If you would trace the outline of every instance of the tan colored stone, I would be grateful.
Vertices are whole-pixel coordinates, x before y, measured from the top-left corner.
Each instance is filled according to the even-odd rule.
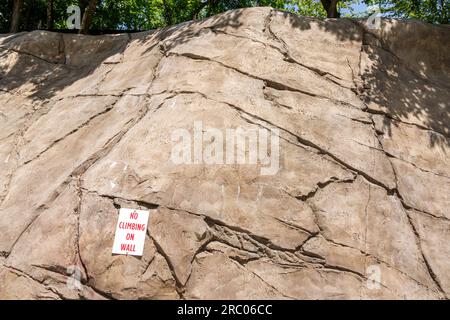
[[[444,84],[448,84],[448,76],[450,69],[449,58],[450,54],[448,46],[441,46],[440,43],[446,43],[449,39],[449,29],[448,25],[438,25],[431,29],[429,24],[419,20],[412,20],[405,23],[396,19],[382,19],[380,29],[368,29],[364,22],[360,25],[379,39],[381,45],[401,59],[401,62],[418,74],[424,77]]]
[[[102,194],[113,195],[127,199],[142,200],[208,216],[250,231],[269,240],[282,247],[296,248],[312,233],[317,231],[310,208],[288,194],[278,189],[279,184],[284,189],[294,189],[286,183],[301,181],[286,170],[281,170],[289,179],[284,180],[282,175],[278,178],[260,176],[260,166],[245,165],[240,168],[235,165],[196,165],[180,166],[173,163],[171,159],[171,132],[182,127],[192,132],[195,121],[203,119],[205,128],[209,127],[225,129],[240,126],[251,128],[256,126],[240,119],[236,111],[222,104],[193,95],[181,95],[164,102],[158,110],[142,120],[111,154],[89,170],[86,174],[85,185],[88,190],[97,190]],[[310,191],[315,190],[315,184],[327,178],[318,172],[324,168],[313,167],[319,180],[307,186]],[[300,151],[286,143],[281,146],[281,151],[285,147],[292,149],[292,153],[285,153],[287,158]],[[214,111],[212,118],[205,119],[202,112],[207,108]],[[168,128],[163,132],[151,129],[158,126],[163,120]],[[146,147],[140,149],[136,144],[146,141]],[[173,181],[166,178],[166,174],[179,177]],[[293,158],[290,163],[294,163],[294,167],[286,168],[292,171],[297,166]],[[250,184],[255,178],[260,184]],[[112,182],[110,176],[117,176]],[[345,173],[341,170],[340,177]]]
[[[42,279],[48,271],[58,272],[62,274],[67,274],[70,267],[75,266],[80,269],[82,278],[86,278],[85,274],[78,256],[78,206],[79,200],[75,188],[66,188],[54,202],[51,208],[46,210],[43,208],[37,217],[18,239],[8,257],[5,264],[13,267],[33,276],[33,277]]]
[[[76,67],[82,67],[88,65],[94,65],[101,62],[106,59],[111,59],[112,56],[121,52],[125,49],[129,39],[128,35],[124,34],[112,35],[106,35],[101,38],[93,36],[73,34],[63,34],[64,41],[64,45],[66,64]]]
[[[404,200],[407,205],[419,210],[441,217],[445,217],[450,218],[450,213],[449,209],[450,205],[450,195],[448,191],[450,188],[450,178],[424,171],[404,161],[393,159],[391,161],[396,172],[398,187],[398,189]]]
[[[161,208],[151,214],[149,225],[149,231],[151,236],[159,245],[170,261],[173,266],[176,275],[180,282],[184,285],[188,279],[191,273],[191,263],[198,251],[210,240],[211,236],[208,227],[203,218],[194,215],[167,209]]]
[[[358,105],[359,101],[353,92],[334,83],[326,80],[307,68],[295,63],[285,61],[282,53],[263,44],[256,42],[251,42],[245,39],[238,38],[223,34],[211,32],[205,32],[201,37],[197,37],[188,42],[179,44],[168,52],[180,55],[190,56],[195,59],[203,59],[215,61],[222,65],[258,79],[265,80],[277,86],[292,88],[292,89],[326,98],[336,99],[348,103]],[[241,51],[241,56],[237,56],[228,52],[225,48],[238,47]],[[211,50],[204,50],[205,46],[211,47]],[[273,74],[273,70],[279,71]]]
[[[142,258],[122,255],[111,255],[118,215],[118,211],[110,199],[104,198],[86,193],[83,197],[80,218],[80,254],[87,271],[89,279],[88,284],[106,294],[115,298],[130,299],[176,299],[178,296],[175,285],[175,281],[165,260],[157,251],[151,240],[147,237]]]
[[[0,133],[0,141],[12,136],[16,133],[25,125],[27,117],[33,111],[33,107],[29,100],[24,97],[20,96],[16,96],[10,93],[2,93],[0,96],[0,123],[2,129]]]
[[[61,34],[39,30],[20,34],[4,44],[7,49],[19,52],[33,56],[55,64],[60,63],[64,63],[64,50],[63,35]]]
[[[191,278],[186,285],[186,298],[191,299],[265,299],[286,298],[245,267],[221,254],[202,253],[197,256],[194,262]]]
[[[440,133],[448,137],[450,133],[450,115],[449,111],[450,91],[442,81],[436,83],[424,78],[403,65],[403,61],[389,52],[379,47],[365,45],[361,57],[361,71],[363,83],[363,92],[369,111],[377,113],[385,113],[390,117],[404,122],[417,125]],[[408,52],[414,52],[420,49],[416,47],[410,47]],[[428,65],[424,62],[420,62],[424,66]]]
[[[21,163],[29,162],[47,150],[54,144],[68,136],[89,123],[97,117],[102,115],[112,109],[118,100],[116,97],[77,97],[79,98],[67,99],[59,101],[50,106],[49,112],[42,116],[29,127],[27,131],[23,133],[24,141],[24,145],[21,149],[20,154]],[[67,116],[76,113],[77,117]]]
[[[191,21],[161,29],[131,34],[88,36],[37,31],[0,36],[0,299],[442,299],[449,298],[448,260],[449,152],[448,28],[418,22],[383,20],[381,30],[369,30],[363,20],[305,18],[265,7],[230,11],[201,21]],[[170,157],[174,148],[173,131],[184,128],[192,136],[195,122],[201,121],[205,132],[213,127],[223,134],[228,129],[270,130],[279,141],[279,162],[274,158],[272,175],[262,174],[268,163],[174,163]],[[151,211],[143,257],[111,254],[118,214],[121,207]],[[76,289],[70,285],[72,265],[80,270],[81,284]],[[220,144],[220,138],[204,140],[205,149]]]
[[[33,299],[46,300],[57,300],[58,298],[57,294],[44,287],[44,286],[23,275],[10,271],[4,267],[0,267],[0,298],[3,300],[29,300]]]
[[[434,274],[436,280],[448,298],[450,294],[450,276],[448,270],[448,263],[450,256],[450,246],[448,245],[450,237],[450,221],[446,219],[437,219],[413,210],[408,212],[411,216],[411,217],[420,238],[422,250],[431,270]]]
[[[394,157],[412,164],[420,169],[443,176],[450,177],[450,169],[448,165],[450,162],[450,156],[449,139],[438,133],[428,130],[421,129],[415,126],[402,123],[382,116],[376,115],[374,121],[376,128],[382,134],[379,136],[384,150]]]
[[[367,182],[359,177],[353,184],[340,183],[333,184],[319,191],[311,201],[318,218],[318,222],[325,237],[343,245],[357,249],[372,256],[405,273],[427,286],[432,286],[432,280],[427,270],[420,251],[416,241],[415,235],[399,199],[394,196],[387,195],[385,190]]]
[[[0,251],[9,252],[13,243],[30,222],[37,216],[36,210],[47,202],[52,200],[58,193],[58,188],[63,185],[71,174],[84,170],[83,166],[102,154],[113,138],[127,129],[123,127],[132,120],[138,113],[139,102],[143,98],[133,97],[124,97],[110,112],[102,115],[59,142],[34,161],[24,165],[15,171],[6,197],[0,208],[0,217],[20,214],[21,219],[10,219],[0,218]],[[92,143],[86,144],[82,141],[91,139]],[[16,201],[16,197],[20,197],[21,201]],[[130,105],[134,107],[130,113]]]
[[[243,110],[253,122],[263,118],[263,125],[269,123],[294,134],[320,149],[329,152],[352,168],[360,170],[389,187],[393,189],[395,185],[394,176],[387,157],[379,150],[379,143],[371,127],[371,120],[367,114],[357,109],[340,105],[326,99],[322,99],[297,92],[265,88],[263,82],[259,80],[254,80],[239,73],[208,61],[198,61],[180,57],[170,57],[162,61],[158,78],[150,91],[158,93],[164,90],[183,92],[198,92],[213,100],[224,102]],[[188,80],[193,77],[201,79],[200,84],[196,86]],[[242,83],[239,87],[235,88],[235,83]],[[340,148],[344,143],[346,148]]]
[[[2,199],[6,196],[8,189],[12,173],[13,173],[16,159],[16,155],[14,151],[14,145],[15,141],[14,137],[10,137],[10,138],[0,141],[0,199]]]
[[[385,263],[377,258],[352,247],[337,244],[327,240],[320,235],[311,239],[302,246],[302,250],[307,254],[316,255],[324,259],[325,265],[330,268],[335,268],[344,272],[354,272],[363,278],[363,283],[361,286],[361,299],[439,299],[444,298],[437,286],[430,282],[425,284],[419,282],[400,270]],[[372,275],[372,270],[379,272],[379,278]]]
[[[357,76],[359,65],[359,52],[362,42],[362,30],[355,25],[352,21],[320,20],[300,16],[290,13],[274,11],[271,19],[270,28],[274,35],[282,41],[286,46],[291,57],[303,65],[322,74],[327,74],[331,80],[348,87],[354,87],[353,79]],[[321,37],[316,36],[321,33]]]
[[[260,260],[249,262],[246,266],[249,270],[257,275],[266,283],[275,288],[278,292],[282,292],[285,296],[284,297],[299,299],[358,299],[360,288],[362,282],[359,277],[353,274],[346,274],[335,270],[317,269],[289,266],[278,265],[269,261]]]

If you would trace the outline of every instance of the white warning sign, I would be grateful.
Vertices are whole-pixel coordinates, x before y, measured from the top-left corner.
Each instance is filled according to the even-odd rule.
[[[122,254],[127,255],[142,256],[144,247],[147,229],[147,225],[149,216],[149,211],[131,209],[121,208],[119,214],[119,216],[115,234],[114,242],[112,252],[114,254]]]

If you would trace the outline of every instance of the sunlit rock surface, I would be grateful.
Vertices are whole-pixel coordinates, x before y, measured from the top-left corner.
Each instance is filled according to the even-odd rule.
[[[100,36],[82,36],[39,31],[0,36],[0,299],[449,299],[450,295],[450,69],[449,28],[413,21],[403,22],[383,20],[381,29],[368,29],[364,21],[310,19],[266,8],[231,11],[205,20],[142,33]],[[201,121],[205,127],[224,130],[237,128],[274,130],[279,135],[280,167],[275,175],[261,175],[261,164],[181,165],[171,162],[172,132],[179,129],[193,130],[194,123]],[[141,258],[111,254],[119,207],[150,210],[150,216],[144,253]]]

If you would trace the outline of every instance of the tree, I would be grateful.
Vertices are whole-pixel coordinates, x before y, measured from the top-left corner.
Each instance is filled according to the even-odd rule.
[[[54,10],[54,5],[53,0],[47,0],[47,29],[49,30],[53,30],[54,22],[53,12]]]
[[[414,18],[432,23],[448,24],[450,16],[450,6],[448,0],[366,0],[365,3],[372,5],[378,5],[385,16],[396,18]]]
[[[50,30],[54,29],[59,30],[67,28],[66,21],[68,17],[66,8],[71,5],[79,5],[82,13],[82,20],[81,33],[87,33],[90,29],[107,32],[114,30],[148,30],[176,24],[190,20],[202,19],[229,10],[240,8],[258,6],[270,6],[274,8],[290,11],[299,15],[321,17],[338,18],[342,14],[351,17],[362,12],[352,12],[351,5],[355,3],[364,3],[368,5],[379,5],[384,16],[399,18],[414,18],[433,23],[440,23],[445,24],[449,22],[449,0],[285,0],[0,0],[0,32],[17,32],[23,30],[35,30],[40,24]]]
[[[164,13],[164,17],[167,25],[171,25],[173,23],[172,10],[171,6],[168,2],[167,0],[163,0]]]
[[[211,5],[214,5],[213,2],[216,3],[219,1],[217,0],[208,0],[206,1],[200,2],[193,11],[191,15],[191,19],[198,19],[199,17],[200,12],[207,6],[209,5],[211,8]]]
[[[20,15],[23,3],[23,0],[14,0],[13,3],[13,8],[11,22],[10,33],[15,33],[19,31]]]
[[[89,30],[89,28],[92,22],[93,17],[98,1],[99,0],[89,0],[88,4],[84,11],[83,17],[82,18],[81,27],[79,31],[80,34],[87,34]]]
[[[340,10],[345,8],[346,9],[350,9],[351,5],[354,4],[364,2],[364,0],[302,0],[289,0],[284,5],[285,9],[300,15],[318,17],[339,18],[341,15]]]
[[[330,18],[338,18],[340,15],[337,6],[339,0],[321,0],[321,2],[327,14],[327,17]]]

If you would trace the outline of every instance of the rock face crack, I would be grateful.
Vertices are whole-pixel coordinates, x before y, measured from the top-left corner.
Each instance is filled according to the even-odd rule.
[[[313,190],[307,194],[300,196],[296,197],[302,201],[306,201],[314,197],[317,192],[322,189],[333,183],[353,183],[358,175],[355,175],[352,179],[340,180],[336,177],[332,177],[328,180],[324,182],[319,182],[314,190]]]
[[[358,109],[357,107],[347,102],[338,100],[325,96],[308,91],[299,89],[283,83],[267,78],[262,78],[239,69],[232,66],[227,65],[219,61],[214,60],[204,56],[192,53],[178,53],[169,51],[167,54],[169,56],[176,56],[189,58],[194,60],[205,61],[216,63],[223,67],[233,70],[243,75],[254,79],[263,81],[266,85],[266,86],[277,90],[286,91],[297,92],[317,98],[326,99],[335,103],[351,107],[352,108]]]
[[[280,38],[275,35],[271,28],[272,19],[273,19],[274,10],[271,10],[268,18],[266,21],[265,30],[267,30],[269,37],[281,44],[284,50],[281,50],[277,47],[273,47],[285,56],[285,61],[287,62],[294,63],[313,72],[315,74],[339,86],[343,87],[347,89],[352,89],[342,85],[342,84],[333,79],[343,80],[341,78],[335,75],[330,73],[308,65],[302,63],[293,58],[289,52],[288,45]]]
[[[409,223],[414,234],[415,235],[417,244],[420,250],[420,253],[422,257],[427,270],[432,280],[433,280],[440,292],[447,300],[450,299],[443,288],[439,279],[433,270],[430,264],[426,255],[425,255],[423,250],[420,236],[409,215],[405,209],[405,213],[407,217]]]
[[[43,154],[52,148],[53,146],[62,141],[69,136],[73,135],[77,132],[82,128],[88,126],[92,121],[101,116],[104,115],[113,109],[118,100],[115,101],[115,102],[110,105],[108,105],[105,109],[98,113],[92,116],[87,120],[66,134],[62,137],[57,139],[48,145],[43,151],[39,152],[36,156],[31,159],[25,161],[22,165],[25,165],[38,158]]]

